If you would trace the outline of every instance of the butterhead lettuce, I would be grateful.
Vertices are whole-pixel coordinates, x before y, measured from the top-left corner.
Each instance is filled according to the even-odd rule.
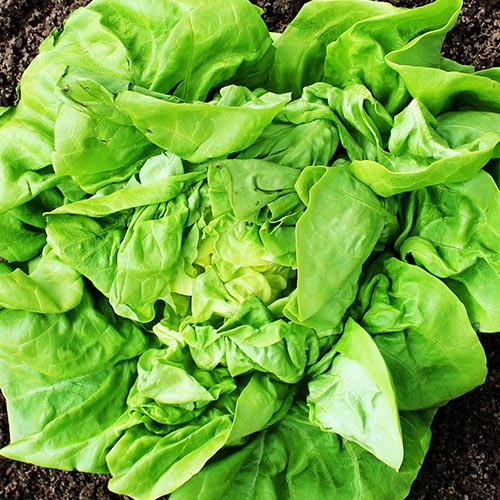
[[[460,12],[460,0],[442,0],[411,10],[369,0],[311,0],[282,34],[269,34],[259,9],[246,0],[163,0],[156,2],[97,0],[72,14],[62,29],[51,34],[22,78],[19,104],[1,112],[0,129],[0,386],[7,400],[11,443],[0,451],[3,456],[48,467],[111,474],[110,490],[140,500],[169,495],[172,500],[404,499],[429,448],[431,420],[438,408],[484,382],[486,357],[475,332],[500,331],[500,199],[498,169],[500,154],[500,85],[497,70],[476,72],[441,56],[441,44]]]

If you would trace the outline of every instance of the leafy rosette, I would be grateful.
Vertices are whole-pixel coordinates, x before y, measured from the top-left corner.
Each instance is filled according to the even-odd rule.
[[[487,362],[475,331],[500,331],[500,202],[498,160],[500,156],[500,79],[498,69],[477,72],[440,56],[441,43],[461,10],[459,0],[440,0],[412,11],[369,0],[314,0],[307,3],[283,34],[269,34],[257,7],[245,0],[135,2],[131,0],[96,0],[73,13],[62,29],[51,34],[22,78],[19,103],[0,115],[0,385],[8,403],[11,443],[0,451],[6,457],[48,467],[111,474],[110,490],[142,500],[168,495],[174,500],[404,499],[429,448],[431,420],[438,408],[484,382]]]

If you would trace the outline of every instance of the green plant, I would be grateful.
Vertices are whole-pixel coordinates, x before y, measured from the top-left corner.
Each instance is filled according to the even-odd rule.
[[[315,0],[308,2],[284,33],[270,35],[256,7],[244,0],[135,2],[131,0],[96,0],[73,14],[60,32],[52,33],[22,79],[20,103],[0,116],[0,384],[8,402],[11,443],[0,451],[4,456],[48,467],[111,473],[110,490],[147,500],[171,493],[172,500],[345,498],[404,499],[428,449],[432,417],[439,406],[483,383],[486,373],[485,355],[474,331],[500,331],[500,203],[498,165],[500,154],[500,71],[477,71],[441,57],[440,46],[461,9],[458,0],[440,0],[412,11],[368,0]]]

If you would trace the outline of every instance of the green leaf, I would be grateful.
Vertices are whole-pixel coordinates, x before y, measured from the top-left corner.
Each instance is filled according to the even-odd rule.
[[[331,167],[311,189],[308,207],[297,223],[296,243],[297,247],[298,281],[296,295],[287,306],[287,315],[298,322],[320,330],[338,329],[348,308],[354,301],[363,264],[374,249],[387,221],[392,217],[371,190],[351,176],[343,167]]]
[[[270,89],[280,92],[294,91],[295,96],[300,95],[304,86],[323,80],[327,47],[358,22],[365,19],[395,12],[398,10],[387,3],[375,3],[362,0],[350,1],[331,1],[309,2],[305,4],[299,13],[277,40],[275,61],[267,84]]]
[[[261,223],[268,219],[274,219],[273,214],[265,214],[267,206],[272,210],[278,198],[291,194],[295,194],[294,186],[300,172],[296,169],[262,160],[249,160],[235,159],[221,161],[211,165],[208,174],[210,191],[216,213],[223,213],[223,205],[217,197],[221,198],[221,192],[225,192],[231,207],[236,219],[245,221]],[[287,207],[286,214],[291,212],[294,208]],[[300,200],[294,199],[296,205],[300,206]],[[217,207],[220,202],[221,208]]]
[[[105,460],[107,453],[118,439],[120,430],[119,420],[126,410],[126,398],[135,377],[135,362],[124,362],[92,373],[60,379],[44,375],[22,364],[8,364],[1,359],[0,383],[7,401],[10,425],[11,443],[0,450],[0,454],[8,458],[27,462],[41,466],[69,470],[77,469],[83,471],[98,473],[109,473]]]
[[[490,175],[483,171],[471,179],[464,182],[437,186],[413,192],[409,197],[405,214],[406,222],[405,230],[398,240],[399,249],[403,258],[412,258],[419,265],[445,281],[465,305],[471,321],[479,331],[496,332],[500,330],[499,298],[500,288],[500,233],[497,227],[497,222],[500,215],[500,193],[496,184]]]
[[[69,65],[95,70],[96,65],[101,66],[100,71],[109,77],[130,80],[129,63],[126,53],[118,37],[101,23],[101,16],[88,9],[79,9],[65,23],[63,35],[50,37],[42,44],[39,54],[25,72],[20,84],[20,93],[23,97],[17,107],[2,117],[0,128],[0,213],[22,204],[64,180],[64,176],[56,175],[51,167],[54,144],[54,125],[59,104],[57,83]]]
[[[179,291],[183,292],[185,287],[190,288],[192,279],[184,269],[184,262],[188,269],[196,255],[191,255],[189,249],[192,241],[183,238],[190,211],[186,195],[180,192],[184,187],[184,181],[193,178],[180,175],[167,180],[161,196],[170,197],[181,193],[172,200],[163,203],[141,206],[133,211],[125,210],[96,219],[81,215],[59,214],[48,216],[47,237],[62,260],[72,266],[92,281],[95,287],[108,297],[118,314],[143,322],[151,321],[155,315],[155,302],[166,298],[169,292]],[[132,192],[108,196],[94,206],[98,217],[115,204],[128,205],[132,193],[140,188],[131,188]],[[89,202],[75,203],[75,212],[89,213]],[[67,211],[71,212],[71,204]]]
[[[461,6],[460,0],[438,0],[427,5],[412,9],[383,9],[368,1],[366,7],[371,7],[373,14],[365,19],[360,19],[338,36],[328,45],[324,70],[324,81],[341,88],[353,83],[361,83],[366,85],[377,100],[382,103],[389,112],[393,113],[398,111],[407,103],[409,94],[399,75],[386,61],[397,50],[415,45],[412,41],[419,41],[419,48],[427,66],[433,63],[438,64],[441,60],[440,49],[446,33],[454,25]],[[415,66],[415,61],[413,57],[405,59]]]
[[[243,0],[213,0],[209,3],[192,0],[183,1],[167,0],[160,5],[114,0],[96,0],[88,8],[102,15],[102,23],[118,36],[126,49],[132,76],[131,80],[145,88],[164,93],[174,93],[184,101],[205,100],[209,92],[227,82],[252,82],[257,86],[262,82],[272,61],[272,40],[266,27],[260,16],[261,10]]]
[[[354,442],[371,452],[379,459],[398,471],[403,461],[403,445],[394,389],[391,377],[384,360],[375,343],[365,330],[350,318],[346,324],[341,340],[333,348],[339,353],[334,359],[329,370],[309,382],[308,404],[310,409],[310,420],[326,431],[337,433],[347,440]]]
[[[281,319],[273,320],[270,310],[256,297],[250,296],[239,308],[234,315],[229,316],[225,323],[218,329],[205,325],[187,325],[181,332],[183,339],[188,345],[193,358],[198,366],[208,369],[212,369],[219,364],[226,366],[233,377],[254,371],[272,374],[276,379],[290,384],[299,382],[302,378],[307,365],[314,363],[320,354],[318,340],[313,330]]]
[[[468,320],[466,311],[463,305],[445,284],[421,268],[391,258],[383,262],[381,271],[364,284],[360,292],[363,312],[359,323],[372,335],[390,370],[395,386],[399,408],[403,410],[416,410],[445,404],[448,400],[458,397],[484,382],[486,374],[486,358],[482,347]]]
[[[39,254],[46,242],[45,234],[37,228],[25,223],[21,218],[18,210],[14,209],[10,211],[0,215],[0,232],[2,236],[0,243],[0,257],[7,262],[23,262],[29,260]]]
[[[241,441],[248,435],[261,430],[271,424],[277,413],[283,415],[288,409],[291,402],[287,386],[264,376],[257,375],[251,378],[238,397],[230,415],[226,402],[221,406],[211,410],[181,427],[172,430],[164,435],[160,435],[147,431],[139,424],[127,430],[108,455],[107,460],[113,476],[109,484],[111,490],[137,498],[152,499],[173,492],[199,471],[229,440],[234,444]],[[174,381],[173,387],[176,392],[181,389]],[[146,473],[149,481],[143,480]],[[265,405],[263,411],[261,404]]]
[[[248,500],[279,500],[286,498],[297,500],[309,497],[314,498],[334,497],[343,500],[392,500],[405,498],[420,467],[430,442],[430,423],[434,412],[420,412],[402,413],[401,420],[405,449],[405,459],[399,472],[393,470],[358,445],[343,440],[336,434],[324,432],[308,421],[306,412],[295,405],[278,424],[260,433],[244,446],[229,453],[220,455],[187,483],[171,495],[172,500],[226,500],[237,498]]]
[[[387,197],[398,193],[415,190],[428,186],[468,180],[478,173],[491,159],[499,156],[498,145],[500,141],[500,134],[496,131],[498,127],[498,115],[490,113],[462,112],[444,114],[435,119],[420,101],[414,99],[402,112],[395,117],[394,124],[389,141],[389,152],[379,150],[377,161],[370,159],[352,161],[351,170],[355,176],[373,189],[377,194]]]
[[[108,485],[110,490],[116,493],[123,494],[144,500],[153,500],[175,490],[200,470],[205,464],[227,441],[231,428],[231,418],[226,415],[217,417],[200,427],[188,426],[163,436],[152,433],[140,426],[133,427],[125,432],[107,456],[107,463],[113,476]]]
[[[329,164],[339,144],[338,132],[335,126],[327,120],[319,119],[309,122],[296,124],[292,123],[271,123],[250,147],[240,153],[238,157],[249,159],[261,159],[295,168],[302,168],[314,165],[324,165]],[[284,119],[283,115],[278,118]]]
[[[85,290],[81,302],[73,309],[65,313],[42,314],[21,310],[0,309],[0,355],[11,362],[23,363],[44,375],[63,379],[84,375],[113,365],[119,361],[137,357],[150,344],[143,332],[131,322],[117,317],[103,297],[94,297],[91,292]]]
[[[182,158],[192,162],[201,162],[242,150],[251,145],[289,100],[291,96],[268,93],[260,95],[254,95],[246,89],[234,86],[221,89],[219,98],[210,103],[198,102],[191,103],[174,102],[159,95],[153,96],[131,91],[120,92],[115,101],[118,110],[131,119],[135,126],[139,130],[153,143]]]
[[[70,176],[83,190],[92,194],[109,184],[126,180],[137,171],[139,165],[144,159],[158,151],[134,126],[124,126],[102,117],[93,115],[79,109],[73,105],[64,103],[60,106],[54,129],[55,139],[55,150],[52,156],[52,162],[56,173],[62,176]]]
[[[500,102],[498,98],[500,87],[500,82],[492,77],[494,73],[482,72],[474,73],[473,68],[464,67],[436,56],[437,52],[429,48],[438,48],[442,42],[444,31],[451,29],[461,6],[461,2],[442,0],[435,5],[454,12],[442,30],[423,34],[412,43],[400,48],[387,55],[386,59],[387,65],[399,74],[410,94],[423,102],[431,112],[436,114],[453,109],[473,108],[481,110],[498,112],[500,108]]]
[[[15,268],[9,273],[0,273],[0,306],[10,309],[24,310],[39,313],[56,313],[68,311],[78,305],[82,297],[84,284],[80,273],[59,259],[55,252],[47,246],[41,257],[33,259],[29,262],[28,273],[24,272],[21,268]]]

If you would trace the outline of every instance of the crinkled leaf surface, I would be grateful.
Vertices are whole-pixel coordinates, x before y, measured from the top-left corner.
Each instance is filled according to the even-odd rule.
[[[500,318],[498,294],[500,293],[500,257],[498,253],[500,235],[497,222],[500,215],[500,193],[494,180],[487,172],[481,171],[471,179],[463,182],[437,186],[413,192],[408,200],[408,208],[405,214],[407,225],[399,240],[401,255],[405,258],[411,257],[420,265],[436,276],[442,278],[466,306],[470,319],[479,331],[496,332],[500,331]]]
[[[483,383],[486,375],[486,359],[478,338],[468,320],[465,308],[453,293],[439,280],[418,267],[391,258],[383,262],[382,271],[366,282],[361,292],[363,312],[361,323],[372,335],[389,367],[395,384],[399,407],[404,410],[416,410],[441,405]]]

